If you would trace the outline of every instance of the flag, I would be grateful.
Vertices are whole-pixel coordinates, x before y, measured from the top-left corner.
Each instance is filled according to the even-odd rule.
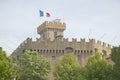
[[[49,12],[45,12],[41,10],[39,10],[40,17],[50,17],[51,16]]]
[[[40,10],[39,9],[40,17],[44,17],[44,12]]]
[[[50,13],[46,12],[46,17],[50,17]]]

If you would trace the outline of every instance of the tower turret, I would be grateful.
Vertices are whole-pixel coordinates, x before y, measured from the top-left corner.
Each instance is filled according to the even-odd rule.
[[[49,39],[50,41],[54,41],[55,39],[59,39],[59,40],[63,39],[63,32],[66,28],[66,24],[65,23],[61,23],[60,20],[55,20],[51,22],[46,21],[37,28],[37,33],[40,34],[42,40],[43,39],[44,40]]]

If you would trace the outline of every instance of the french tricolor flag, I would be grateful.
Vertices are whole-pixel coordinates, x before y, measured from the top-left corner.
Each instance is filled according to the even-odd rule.
[[[41,17],[50,17],[51,16],[49,12],[45,12],[41,10],[39,10],[40,16]]]

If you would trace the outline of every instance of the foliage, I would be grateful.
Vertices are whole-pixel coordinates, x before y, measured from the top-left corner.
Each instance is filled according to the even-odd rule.
[[[81,69],[80,65],[77,60],[75,55],[72,53],[71,53],[64,55],[64,57],[62,59],[61,63],[57,65],[55,70],[54,74],[57,80],[84,80],[83,76],[81,74]]]
[[[114,64],[113,68],[114,72],[113,71],[113,76],[115,80],[119,80],[120,78],[120,46],[118,47],[113,47],[112,50],[111,58],[115,64]]]
[[[0,80],[10,80],[16,77],[17,69],[16,71],[17,65],[14,63],[12,63],[12,60],[7,58],[5,51],[2,50],[2,48],[0,48]]]
[[[24,51],[26,52],[22,55],[21,59],[21,63],[20,72],[18,78],[18,80],[47,80],[46,75],[47,77],[47,75],[50,71],[51,67],[50,66],[50,62],[44,59],[36,52]]]
[[[86,75],[85,75],[87,80],[112,80],[112,66],[107,64],[107,63],[104,58],[103,59],[98,51],[96,51],[94,56],[90,57],[87,64],[85,68],[86,68]]]

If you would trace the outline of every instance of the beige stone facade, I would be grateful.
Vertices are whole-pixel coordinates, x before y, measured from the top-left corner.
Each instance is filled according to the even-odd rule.
[[[50,61],[52,65],[52,71],[50,75],[49,73],[50,80],[54,80],[53,74],[52,73],[54,70],[55,64],[59,62],[60,62],[60,61],[64,54],[68,54],[70,52],[74,52],[74,53],[76,56],[78,60],[81,65],[81,66],[85,66],[85,64],[86,64],[89,57],[91,55],[94,53],[95,49],[99,49],[98,50],[101,54],[102,55],[106,57],[111,53],[111,46],[108,44],[104,43],[100,41],[96,41],[95,39],[89,39],[89,41],[84,40],[86,39],[81,39],[77,41],[77,39],[72,39],[72,41],[68,41],[70,40],[66,39],[63,37],[64,35],[63,33],[66,28],[66,24],[64,23],[59,22],[61,21],[50,21],[52,22],[45,21],[44,23],[40,25],[37,29],[38,34],[40,34],[40,38],[37,38],[36,41],[33,41],[32,38],[28,38],[22,43],[20,45],[12,54],[11,56],[15,56],[18,60],[19,58],[24,51],[24,50],[28,49],[26,50],[36,51],[42,56],[47,59],[50,60]]]

